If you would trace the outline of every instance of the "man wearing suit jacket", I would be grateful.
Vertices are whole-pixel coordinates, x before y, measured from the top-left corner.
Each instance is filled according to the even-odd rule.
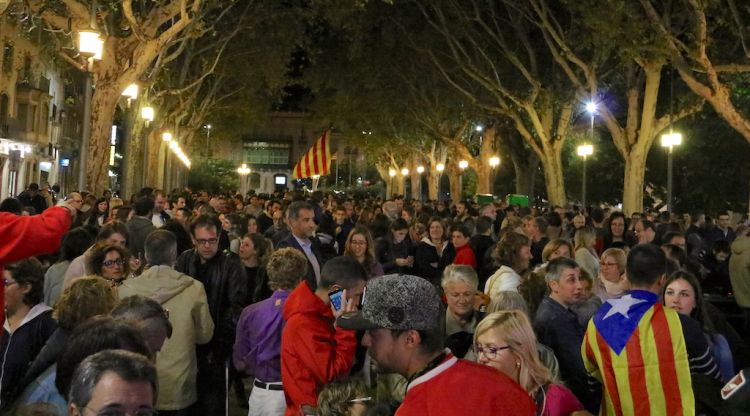
[[[277,245],[278,248],[289,247],[295,248],[303,253],[308,260],[308,266],[307,273],[305,278],[311,288],[316,288],[320,280],[320,271],[323,265],[321,253],[318,242],[314,235],[317,226],[314,220],[314,207],[305,201],[296,201],[291,204],[287,210],[287,220],[291,233]]]

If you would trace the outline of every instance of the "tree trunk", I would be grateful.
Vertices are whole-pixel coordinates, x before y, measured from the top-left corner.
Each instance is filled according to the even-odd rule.
[[[143,187],[143,173],[145,170],[143,165],[144,151],[143,128],[143,124],[139,122],[140,116],[140,106],[134,106],[128,110],[127,122],[127,139],[126,143],[127,149],[124,156],[128,159],[125,172],[122,173],[126,179],[125,185],[121,191],[121,197],[124,199],[128,198]]]
[[[430,166],[426,173],[427,174],[428,192],[428,199],[434,201],[438,200],[439,188],[439,179],[442,174],[434,171],[432,166]]]
[[[491,181],[493,170],[488,163],[483,163],[478,166],[474,169],[477,175],[477,194],[491,194]]]
[[[461,177],[462,173],[461,169],[451,164],[446,166],[446,170],[450,184],[450,188],[451,200],[454,204],[462,199],[462,179]]]
[[[421,181],[422,175],[416,172],[415,168],[410,172],[411,188],[411,198],[414,200],[421,200]]]
[[[111,131],[115,110],[121,94],[116,83],[109,84],[105,81],[97,80],[91,103],[91,135],[89,145],[86,178],[87,187],[89,191],[98,196],[102,195],[105,189],[109,188],[109,179],[108,175]]]
[[[624,191],[623,189],[623,211],[628,216],[635,212],[643,212],[643,197],[646,162],[648,151],[643,149],[642,146],[635,146],[629,154],[624,158],[625,162]]]
[[[563,176],[563,170],[561,157],[559,148],[556,146],[544,146],[544,158],[542,161],[549,205],[554,206],[566,206],[566,197]]]

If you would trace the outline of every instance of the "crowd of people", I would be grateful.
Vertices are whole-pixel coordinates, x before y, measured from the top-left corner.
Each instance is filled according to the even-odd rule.
[[[272,194],[227,195],[145,188],[126,200],[111,193],[55,195],[50,187],[33,184],[19,196],[0,202],[0,264],[3,274],[5,324],[1,341],[0,414],[42,415],[227,415],[231,395],[252,415],[475,415],[698,414],[748,414],[750,389],[744,382],[750,362],[750,223],[732,212],[679,214],[663,211],[626,214],[608,207],[520,207],[498,202],[481,205],[470,201],[442,202],[280,190]]]

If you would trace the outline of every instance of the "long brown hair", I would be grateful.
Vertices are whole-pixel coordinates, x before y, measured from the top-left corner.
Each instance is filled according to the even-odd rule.
[[[359,226],[355,226],[350,232],[345,243],[344,255],[355,257],[351,249],[351,243],[353,235],[363,235],[365,238],[367,246],[364,256],[365,257],[363,265],[369,277],[375,264],[376,260],[373,240],[369,231],[365,227]]]

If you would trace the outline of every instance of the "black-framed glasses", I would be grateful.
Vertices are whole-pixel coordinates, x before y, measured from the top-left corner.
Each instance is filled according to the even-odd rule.
[[[122,266],[126,263],[124,259],[116,259],[114,260],[107,260],[102,263],[103,267],[111,268],[117,266]]]
[[[503,350],[512,348],[508,345],[500,347],[490,346],[483,346],[480,344],[474,344],[473,348],[477,356],[482,353],[486,358],[491,360],[496,358],[498,353]]]

